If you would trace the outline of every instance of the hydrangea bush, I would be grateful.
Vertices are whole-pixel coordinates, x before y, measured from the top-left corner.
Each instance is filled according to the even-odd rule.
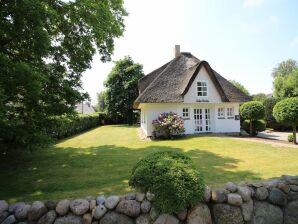
[[[171,112],[167,113],[163,113],[155,120],[152,123],[154,127],[155,136],[158,137],[162,136],[166,138],[171,138],[174,136],[180,135],[184,133],[185,131],[184,125],[184,121],[180,116],[175,113]]]

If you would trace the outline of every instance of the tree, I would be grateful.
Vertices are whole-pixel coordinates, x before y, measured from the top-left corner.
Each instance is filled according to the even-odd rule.
[[[251,102],[247,102],[241,105],[240,110],[240,114],[244,120],[249,120],[250,124],[250,135],[253,136],[253,121],[255,121],[259,119],[263,119],[264,117],[264,107],[262,103],[258,101],[249,101]]]
[[[296,145],[297,144],[296,133],[296,128],[298,124],[298,97],[292,97],[294,98],[290,98],[284,99],[279,102],[274,106],[273,113],[274,118],[279,122],[284,124],[292,126],[293,130],[293,141]]]
[[[267,99],[267,95],[263,93],[257,93],[259,94],[255,94],[251,97],[253,97],[253,101],[258,101],[263,102]]]
[[[144,76],[143,69],[142,65],[134,62],[130,56],[127,56],[115,62],[115,65],[105,81],[106,93],[106,105],[107,111],[110,117],[117,119],[121,119],[125,121],[129,124],[133,124],[134,117],[133,108],[133,104],[134,100],[138,97],[138,89],[137,85],[140,78]]]
[[[297,97],[298,95],[298,69],[295,69],[290,73],[285,76],[281,75],[277,75],[275,78],[274,83],[274,97],[281,99],[289,97]]]
[[[103,62],[110,60],[114,47],[113,39],[122,35],[124,30],[123,17],[127,14],[123,7],[123,0],[78,0],[74,1],[52,0],[31,0],[21,1],[1,0],[0,5],[1,15],[0,24],[0,90],[3,90],[0,95],[1,108],[0,139],[5,142],[22,144],[28,146],[37,141],[39,137],[46,136],[47,126],[51,125],[52,118],[56,116],[65,115],[73,113],[74,105],[87,97],[85,93],[81,92],[82,84],[80,80],[83,72],[89,67],[93,56],[97,50]]]
[[[101,93],[97,93],[97,106],[96,106],[98,111],[100,112],[104,112],[106,108],[106,92],[104,91],[99,92]]]
[[[229,82],[231,82],[234,86],[247,95],[250,95],[248,90],[240,83],[234,80],[229,80]]]
[[[278,64],[278,66],[273,69],[272,74],[272,75],[274,78],[280,75],[282,77],[284,77],[288,75],[294,71],[296,69],[298,69],[298,66],[296,61],[292,59],[288,59],[287,61],[282,61],[282,62]]]

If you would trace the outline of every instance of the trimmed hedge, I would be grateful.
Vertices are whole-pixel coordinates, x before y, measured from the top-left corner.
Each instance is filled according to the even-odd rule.
[[[293,142],[294,141],[294,137],[293,134],[289,134],[288,136],[288,140],[289,142]]]
[[[53,118],[52,126],[51,124],[50,127],[47,131],[49,135],[55,138],[60,139],[68,137],[73,135],[78,134],[89,129],[96,127],[102,124],[105,124],[108,119],[107,120],[107,115],[104,113],[93,113],[95,114],[87,115],[82,115],[70,117],[60,116],[62,117],[57,117]]]
[[[266,130],[266,122],[263,120],[254,120],[252,123],[253,133],[252,135],[254,136],[258,134],[258,132],[261,132]],[[242,124],[241,128],[246,131],[246,132],[250,134],[250,121],[248,120],[244,120],[242,123]]]
[[[204,192],[204,183],[201,175],[199,171],[195,166],[190,157],[182,153],[174,151],[163,151],[150,154],[138,162],[134,167],[132,171],[132,175],[129,181],[129,185],[142,192],[150,192],[155,195],[154,204],[158,210],[167,213],[178,212],[188,207],[194,206],[202,199]]]

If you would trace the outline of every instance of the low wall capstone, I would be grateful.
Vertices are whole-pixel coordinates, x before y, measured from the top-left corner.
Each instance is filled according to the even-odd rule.
[[[193,207],[175,214],[161,214],[154,208],[154,195],[148,192],[147,194],[137,193],[129,193],[123,196],[111,196],[107,197],[103,196],[93,197],[89,196],[84,199],[77,199],[73,200],[65,199],[57,202],[53,201],[36,201],[32,203],[19,202],[14,204],[9,204],[3,200],[0,201],[0,224],[7,224],[18,223],[26,224],[114,224],[177,224],[181,223],[192,224],[283,224],[298,224],[298,176],[285,176],[279,177],[281,178],[238,185],[230,182],[226,184],[224,188],[211,191],[209,187],[205,188],[204,200]]]

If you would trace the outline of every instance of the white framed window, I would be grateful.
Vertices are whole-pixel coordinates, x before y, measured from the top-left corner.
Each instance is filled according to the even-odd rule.
[[[207,88],[208,88],[207,83],[206,81],[198,81],[197,84],[197,96],[200,97],[205,97],[209,94],[206,93],[208,93]]]
[[[227,118],[229,119],[233,119],[234,117],[234,108],[227,108]]]
[[[225,112],[223,107],[219,108],[218,107],[218,111],[217,115],[218,119],[224,119],[225,117]]]
[[[189,119],[190,115],[190,113],[189,115],[190,111],[189,108],[183,108],[182,111],[182,117],[185,119]]]

